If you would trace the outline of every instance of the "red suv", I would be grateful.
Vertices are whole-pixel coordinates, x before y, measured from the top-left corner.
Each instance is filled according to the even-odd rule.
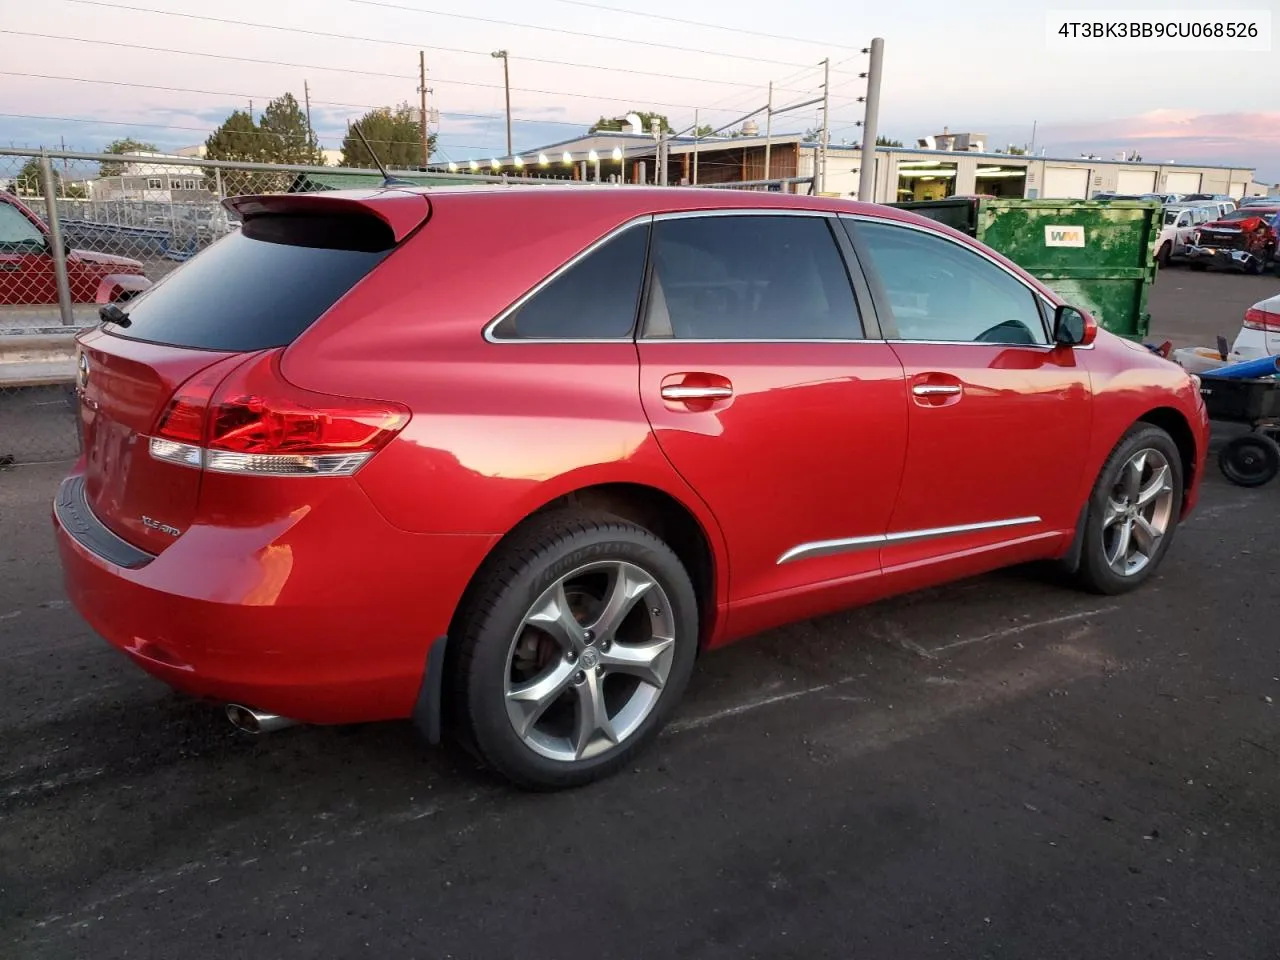
[[[1089,589],[1119,594],[1151,577],[1196,498],[1208,434],[1195,378],[1141,346],[1111,336],[1013,264],[960,233],[905,211],[832,199],[682,188],[531,187],[265,196],[227,201],[244,224],[125,307],[127,316],[80,335],[79,386],[84,454],[57,494],[54,515],[69,596],[94,628],[144,669],[183,691],[220,701],[241,728],[413,718],[433,743],[445,727],[514,783],[541,788],[582,784],[624,765],[672,715],[700,652],[784,623],[1022,562],[1056,558]]]
[[[50,230],[32,211],[13,196],[0,191],[0,305],[44,305],[58,303]],[[67,275],[72,301],[76,303],[105,303],[125,300],[151,285],[144,275],[143,264],[133,259],[88,251],[68,249],[66,260]]]

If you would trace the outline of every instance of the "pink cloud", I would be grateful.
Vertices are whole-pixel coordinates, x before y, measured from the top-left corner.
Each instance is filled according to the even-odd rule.
[[[1200,162],[1257,168],[1257,178],[1265,182],[1280,179],[1280,112],[1251,112],[1207,114],[1175,109],[1149,111],[1137,116],[1090,123],[1045,125],[1038,139],[1053,153],[1096,152],[1136,148],[1148,161]]]

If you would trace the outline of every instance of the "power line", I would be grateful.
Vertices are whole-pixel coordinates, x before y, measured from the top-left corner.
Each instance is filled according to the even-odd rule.
[[[7,76],[127,87],[172,92],[226,97],[241,100],[253,99],[271,101],[271,95],[177,87],[162,85],[89,78],[48,75],[33,73],[0,70],[0,76]],[[546,124],[579,127],[589,127],[594,121],[544,120],[512,116],[513,122]],[[311,104],[321,106],[345,107],[368,110],[380,109],[379,105],[329,101],[313,99]],[[495,115],[448,112],[439,112],[441,117],[464,119],[502,119]]]
[[[491,58],[491,52],[418,43],[409,41],[328,32],[299,27],[285,26],[181,12],[161,10],[102,0],[63,0],[67,2],[90,6],[258,29],[264,29],[323,38],[383,44],[423,50],[453,53]],[[524,62],[584,69],[624,73],[668,79],[741,87],[740,81],[720,80],[611,66],[514,55],[511,59]]]
[[[557,2],[615,13],[742,34],[751,36],[846,49],[853,49],[851,45],[834,43],[773,33],[673,17],[641,11],[610,6],[585,0],[557,0]]]
[[[391,3],[384,0],[347,0],[349,2],[367,6],[398,10],[422,15],[446,17],[509,27],[516,27],[599,40],[610,41],[697,54],[704,57],[713,56],[792,67],[803,66],[795,62],[775,60],[749,55],[715,51],[709,51],[659,42],[605,35],[478,16],[447,11],[439,11]]]
[[[121,121],[92,118],[61,117],[0,113],[0,118],[50,122],[94,124],[188,131],[208,134],[208,128],[168,124],[149,123],[138,121]],[[374,140],[370,143],[388,145],[403,144],[420,146],[420,140]],[[471,150],[491,152],[493,148],[484,146],[452,143],[451,147]],[[256,136],[275,137],[280,136],[269,131],[246,131],[235,131],[239,134]],[[346,134],[324,131],[323,136],[332,139],[345,138]],[[317,132],[317,136],[323,135]]]
[[[113,41],[0,29],[0,34],[100,45],[151,52],[267,65],[405,80],[417,80],[408,74],[396,74],[316,64],[303,64],[232,55],[172,49]],[[653,106],[682,109],[702,109],[693,104],[664,102],[634,97],[618,97],[569,91],[511,87],[512,91],[551,96],[566,96],[589,100],[633,104],[638,101]],[[474,81],[452,80],[433,77],[430,82],[499,90],[503,89],[502,85]]]
[[[138,44],[126,44],[117,40],[100,40],[96,38],[60,36],[49,33],[31,33],[17,29],[0,29],[0,33],[18,37],[35,37],[41,40],[62,40],[85,44],[120,47],[125,50],[143,50],[157,54],[172,54],[180,56],[201,56],[216,60],[227,60],[264,65],[268,67],[289,67],[302,70],[328,70],[333,73],[349,73],[367,77],[385,77],[393,79],[417,79],[406,74],[396,73],[381,73],[376,70],[362,70],[349,67],[329,67],[323,64],[289,63],[283,60],[267,60],[230,54],[209,54],[196,50],[174,50],[163,47]],[[638,97],[612,97],[597,93],[583,93],[567,90],[540,90],[534,87],[512,87],[512,91],[524,93],[537,93],[542,96],[559,96],[576,97],[581,100],[606,100],[615,104],[634,104],[638,101],[648,105],[685,110],[702,109],[696,104],[677,104]],[[430,82],[450,84],[462,87],[480,87],[486,90],[502,90],[502,84],[433,77]]]

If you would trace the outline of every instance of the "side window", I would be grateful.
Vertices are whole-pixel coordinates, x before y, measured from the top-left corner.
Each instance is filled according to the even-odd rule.
[[[661,220],[655,223],[651,255],[652,273],[644,329],[645,338],[733,340],[834,340],[863,339],[861,322],[848,273],[827,218],[777,215],[728,215]]]
[[[1000,267],[951,240],[914,229],[879,223],[860,222],[850,225],[868,253],[874,274],[888,299],[897,328],[897,338],[906,341],[971,342],[1018,345],[1047,345],[1050,339],[1033,291]]]
[[[44,245],[44,235],[20,210],[8,203],[0,202],[0,249],[18,246],[28,247],[34,245]]]
[[[495,326],[493,336],[498,339],[621,339],[631,337],[644,276],[648,223],[633,226],[614,236],[582,257],[545,285]]]
[[[1193,214],[1190,212],[1184,211],[1179,217],[1177,224],[1178,227],[1187,227],[1191,225]]]

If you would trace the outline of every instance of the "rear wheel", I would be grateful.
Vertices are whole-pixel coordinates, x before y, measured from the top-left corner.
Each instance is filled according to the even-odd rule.
[[[1166,268],[1170,265],[1171,257],[1171,243],[1167,241],[1161,246],[1157,256],[1157,263],[1162,268]]]
[[[1258,487],[1270,482],[1280,471],[1280,444],[1270,437],[1261,433],[1251,433],[1233,439],[1224,446],[1219,454],[1219,468],[1226,478],[1234,484],[1244,487]]]
[[[1106,461],[1092,493],[1086,518],[1079,571],[1080,579],[1087,588],[1103,594],[1120,594],[1136,588],[1154,574],[1171,543],[1181,511],[1183,492],[1182,462],[1178,448],[1166,431],[1142,422],[1129,430]]]
[[[657,734],[677,704],[692,672],[698,640],[697,602],[691,580],[674,552],[652,532],[608,514],[575,511],[539,524],[510,545],[483,574],[464,617],[453,673],[455,711],[469,745],[482,761],[519,786],[542,789],[573,787],[605,777],[632,760]]]

